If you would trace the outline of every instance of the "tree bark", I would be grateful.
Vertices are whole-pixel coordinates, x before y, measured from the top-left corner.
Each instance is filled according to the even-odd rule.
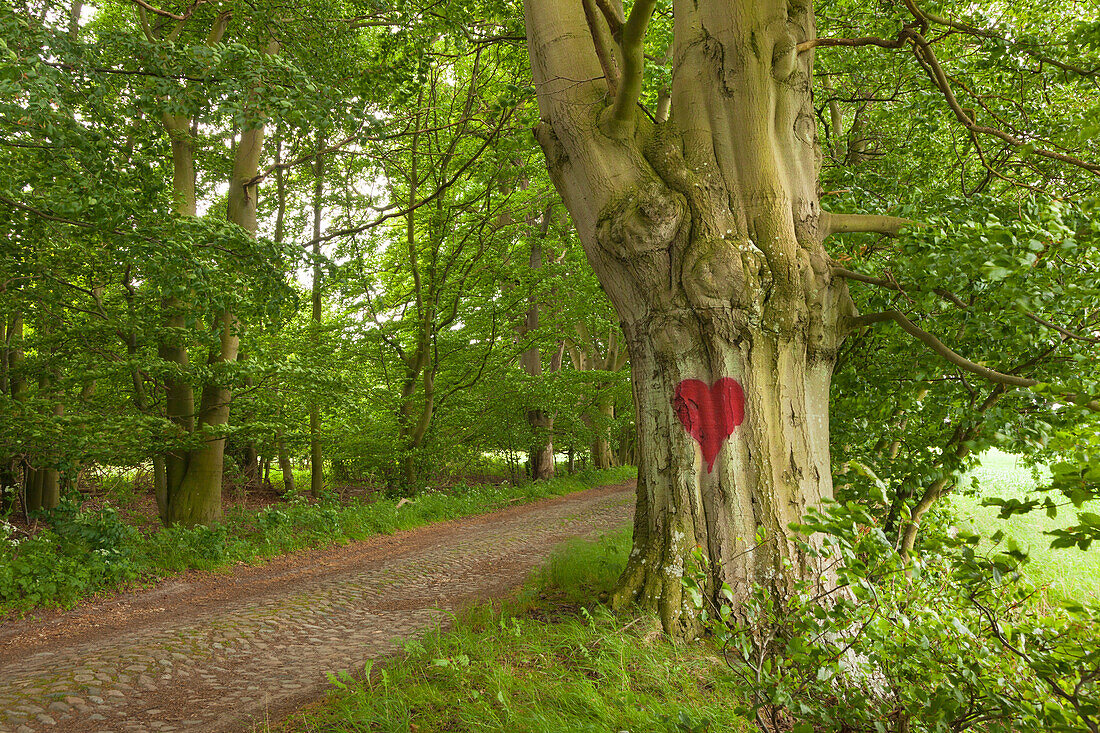
[[[313,216],[313,256],[311,304],[312,308],[311,315],[314,328],[313,334],[315,338],[319,335],[322,316],[322,271],[320,265],[320,243],[322,214],[324,161],[323,152],[325,145],[323,136],[318,134],[316,145],[317,150],[314,167]],[[310,491],[314,497],[320,496],[324,488],[323,465],[323,452],[320,435],[321,427],[319,406],[315,400],[311,400],[309,407],[311,484]]]
[[[555,469],[555,460],[553,442],[553,431],[554,415],[546,410],[536,408],[527,410],[526,418],[534,436],[534,442],[529,449],[528,456],[532,481],[548,480],[554,477]],[[521,354],[520,365],[530,377],[539,378],[543,373],[542,352],[537,344]],[[542,229],[539,236],[532,236],[529,263],[529,267],[534,270],[542,269],[542,253],[541,238],[544,237],[549,226],[552,212],[548,209],[543,214]],[[521,337],[539,329],[540,305],[537,298],[532,295],[529,299],[529,306],[520,330]],[[552,361],[551,372],[560,370],[561,358],[560,349]],[[528,225],[534,224],[529,218]]]
[[[183,435],[193,433],[195,416],[194,389],[185,377],[190,368],[190,357],[183,336],[187,323],[185,305],[178,297],[168,297],[162,303],[166,328],[158,347],[158,357],[174,365],[177,374],[166,380],[165,415]],[[182,217],[194,217],[196,213],[194,156],[189,119],[165,114],[162,121],[170,136],[173,167],[173,192],[176,214]],[[154,480],[159,512],[164,523],[171,521],[172,514],[170,508],[174,492],[181,484],[188,468],[188,455],[186,451],[176,449],[167,451],[161,459],[163,466],[163,479],[158,473],[154,464]],[[135,395],[141,386],[135,382]],[[141,376],[135,374],[135,381]]]
[[[7,353],[8,381],[13,402],[22,403],[26,401],[27,393],[26,377],[22,370],[24,358],[23,337],[23,317],[21,311],[16,311],[13,315],[8,329],[7,340],[8,349]],[[22,502],[25,519],[30,510],[28,502],[28,494],[31,489],[33,481],[31,475],[32,470],[19,456],[15,456],[6,465],[11,466],[19,463],[23,464]]]
[[[591,443],[591,459],[593,467],[599,469],[608,469],[614,466],[614,456],[611,446],[610,436],[611,424],[614,419],[614,403],[607,391],[607,385],[598,385],[594,408],[594,414],[590,420],[590,425],[594,432],[594,436]]]
[[[11,395],[12,375],[11,371],[13,330],[18,316],[12,319],[11,328],[7,319],[7,314],[0,314],[0,394],[7,396]],[[0,455],[0,513],[7,515],[14,505],[16,496],[18,492],[17,487],[16,473],[14,467],[17,460],[17,456]],[[6,285],[0,284],[0,295],[6,291]]]
[[[204,445],[188,452],[185,472],[176,487],[169,481],[168,521],[185,525],[208,524],[222,519],[222,480],[224,465],[225,437],[210,437]],[[226,214],[228,220],[254,235],[257,229],[257,206],[258,184],[255,180],[263,150],[265,126],[260,122],[257,127],[243,132],[236,150],[230,182]],[[216,432],[229,423],[231,392],[227,385],[213,381],[203,386],[198,418],[198,429]],[[239,345],[239,325],[235,314],[227,310],[215,314],[214,322],[221,344],[210,353],[209,362],[212,366],[237,360]],[[269,54],[278,52],[278,46],[273,40],[265,51]]]
[[[295,489],[293,467],[285,444],[285,440],[281,431],[277,435],[276,440],[277,454],[279,466],[283,477],[283,490],[284,494],[293,492]]]
[[[626,364],[627,356],[616,328],[610,328],[603,351],[586,324],[579,322],[574,325],[577,337],[569,352],[575,368],[579,371],[598,370],[608,372],[619,372]],[[596,382],[594,395],[590,404],[586,406],[582,416],[583,421],[593,433],[590,443],[591,459],[594,467],[600,469],[610,468],[614,464],[610,438],[611,423],[614,418],[614,402],[608,391],[613,387],[613,382],[601,380]]]
[[[611,101],[580,3],[526,0],[527,32],[542,121],[537,130],[554,183],[570,210],[589,259],[621,319],[631,364],[639,469],[633,552],[613,598],[615,604],[636,603],[658,613],[668,633],[693,634],[696,612],[681,587],[690,551],[699,546],[708,560],[708,593],[715,597],[723,580],[733,588],[735,616],[755,583],[783,595],[798,579],[827,582],[794,542],[787,525],[832,494],[829,454],[828,405],[832,366],[854,309],[843,281],[831,278],[819,220],[816,123],[810,93],[812,51],[798,55],[795,46],[815,36],[812,6],[775,0],[675,0],[672,109],[668,122],[654,124],[637,110],[646,13],[653,5],[636,2],[620,36],[624,79]]]
[[[25,505],[26,511],[52,510],[58,506],[60,497],[60,473],[57,467],[58,456],[56,452],[45,451],[27,458]],[[59,379],[58,372],[50,372],[40,376],[37,397],[44,400],[51,392]],[[51,411],[55,418],[59,418],[64,414],[65,408],[64,403],[56,402]],[[40,324],[39,329],[41,335],[48,335],[52,327]]]

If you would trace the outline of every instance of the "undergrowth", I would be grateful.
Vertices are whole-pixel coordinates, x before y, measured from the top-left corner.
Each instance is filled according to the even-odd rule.
[[[300,496],[259,511],[234,510],[221,525],[189,527],[175,526],[144,533],[122,521],[113,506],[81,513],[74,502],[66,502],[44,518],[50,527],[30,538],[19,536],[11,525],[0,521],[0,616],[21,613],[42,606],[69,606],[95,593],[144,582],[188,569],[217,570],[239,563],[247,563],[309,547],[346,542],[441,521],[495,510],[508,506],[623,481],[633,476],[633,467],[588,472],[517,486],[499,485],[458,486],[444,491],[427,491],[404,503],[385,498],[341,505],[333,495],[314,503]]]
[[[481,606],[464,613],[449,632],[437,631],[405,645],[403,654],[355,677],[345,673],[331,676],[336,689],[325,702],[266,730],[288,732],[380,731],[406,733],[445,731],[571,732],[690,733],[752,730],[736,712],[731,673],[710,645],[686,645],[669,642],[654,617],[618,618],[592,600],[606,596],[624,566],[630,549],[630,532],[624,531],[595,542],[574,541],[563,546],[525,588],[500,609]]]

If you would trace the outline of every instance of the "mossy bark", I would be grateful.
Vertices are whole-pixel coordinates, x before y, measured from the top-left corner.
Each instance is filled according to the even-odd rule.
[[[209,439],[200,447],[187,452],[185,469],[176,484],[169,472],[168,522],[188,525],[209,524],[222,518],[222,481],[224,465],[225,437],[218,437],[221,428],[229,423],[231,396],[230,388],[216,379],[203,385],[197,429],[210,433]],[[226,213],[227,219],[253,235],[257,229],[257,184],[255,180],[264,145],[265,127],[261,125],[243,133],[236,148],[230,182]],[[237,359],[239,350],[239,324],[235,314],[227,310],[216,314],[213,320],[220,338],[217,346],[209,355],[209,364],[214,367]],[[273,43],[267,53],[274,53],[277,48]]]
[[[204,444],[181,455],[169,454],[167,466],[167,522],[187,525],[208,524],[222,519],[222,484],[226,438],[218,436],[229,421],[232,395],[229,386],[215,379],[203,385],[196,429],[209,436]],[[254,234],[257,229],[257,204],[258,184],[256,179],[265,139],[265,127],[261,124],[242,133],[235,151],[226,211],[227,220]],[[220,340],[209,355],[208,362],[216,372],[218,365],[237,360],[239,350],[239,325],[236,314],[227,309],[214,314],[211,322]],[[271,42],[265,52],[271,54],[278,52],[278,44]],[[193,186],[189,194],[185,190],[184,197],[193,196]],[[186,359],[186,350],[182,350],[180,358]]]
[[[591,446],[591,459],[593,467],[599,469],[609,469],[615,465],[615,455],[612,450],[610,437],[611,425],[614,419],[614,402],[606,387],[601,385],[597,394],[593,410],[595,414],[590,421],[590,425],[595,433]]]
[[[831,277],[817,183],[819,154],[811,95],[812,51],[798,54],[797,45],[816,36],[811,4],[771,0],[674,0],[674,70],[669,117],[655,122],[637,110],[642,58],[638,18],[632,17],[618,37],[621,80],[608,54],[596,52],[602,34],[591,31],[579,1],[526,0],[527,32],[542,121],[536,131],[556,187],[571,213],[589,259],[621,319],[630,359],[637,424],[638,491],[633,552],[613,600],[657,612],[670,634],[691,635],[696,617],[681,588],[690,552],[699,546],[708,560],[710,594],[727,581],[735,592],[734,614],[755,583],[783,593],[800,579],[827,582],[794,542],[787,525],[832,494],[829,454],[828,397],[833,364],[854,309],[843,280]],[[720,380],[734,380],[743,396],[739,421],[727,432],[701,441],[677,401],[688,381],[706,404]],[[707,441],[716,454],[703,455]]]
[[[316,144],[317,151],[314,164],[313,219],[313,241],[312,250],[313,258],[311,300],[311,319],[315,329],[311,333],[315,340],[319,334],[323,312],[322,293],[322,276],[320,242],[322,224],[324,165],[324,137],[318,133]],[[310,454],[310,466],[311,472],[310,491],[312,496],[317,497],[324,491],[323,454],[320,409],[316,401],[311,400],[309,408]]]

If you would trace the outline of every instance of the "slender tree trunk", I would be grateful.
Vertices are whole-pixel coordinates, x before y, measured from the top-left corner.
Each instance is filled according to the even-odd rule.
[[[8,323],[6,314],[0,314],[0,394],[8,395],[10,387],[9,376],[10,376],[9,353],[10,345]],[[4,294],[6,288],[0,284],[0,295]]]
[[[47,467],[40,470],[40,482],[41,500],[40,508],[44,510],[52,510],[58,506],[61,493],[61,476],[57,466],[52,463]],[[64,415],[65,407],[63,403],[55,403],[52,411],[55,418],[59,418]]]
[[[696,612],[681,586],[690,551],[702,547],[709,573],[706,591],[715,598],[723,580],[733,588],[735,616],[755,584],[785,595],[797,580],[828,583],[790,535],[788,525],[832,495],[828,419],[829,387],[836,354],[854,310],[843,281],[831,278],[818,199],[816,121],[810,93],[812,52],[798,54],[796,45],[815,36],[812,6],[775,0],[674,0],[674,69],[670,121],[655,124],[637,109],[644,61],[640,37],[655,3],[638,0],[621,36],[623,73],[612,98],[580,3],[527,0],[527,30],[542,121],[536,131],[556,186],[570,210],[589,259],[621,319],[631,365],[639,470],[633,550],[613,600],[618,605],[634,603],[658,613],[666,630],[677,636],[694,632]]]
[[[154,454],[152,458],[154,495],[158,511],[158,515],[162,523],[167,523],[168,501],[168,484],[165,454]],[[131,359],[135,359],[138,352],[138,343],[136,331],[136,315],[134,309],[135,288],[131,283],[129,270],[122,284],[127,291],[127,307],[130,320],[130,331],[123,335],[127,348],[127,352]],[[146,415],[149,411],[149,405],[142,373],[134,367],[131,371],[131,386],[134,405],[138,412]]]
[[[281,431],[277,435],[276,441],[278,462],[283,478],[284,493],[289,493],[295,490],[293,467],[285,444],[285,440]]]
[[[16,311],[11,320],[7,335],[7,341],[8,379],[13,403],[25,403],[27,394],[27,386],[25,374],[21,371],[24,359],[23,338],[23,318],[21,312]],[[30,511],[28,492],[32,489],[33,480],[30,474],[32,470],[21,457],[15,456],[6,465],[13,466],[20,462],[23,466],[22,497],[24,516]]]
[[[261,487],[263,475],[262,474],[261,457],[254,442],[251,437],[246,437],[241,459],[241,467],[246,489],[256,489]],[[254,386],[254,380],[248,374],[244,379],[244,387],[250,391]],[[246,354],[242,351],[238,356],[238,362],[246,362]]]
[[[259,454],[254,443],[249,441],[244,448],[243,469],[246,485],[250,488],[254,489],[260,487],[262,478]]]
[[[1007,390],[1003,385],[997,385],[990,394],[968,419],[969,425],[957,425],[951,438],[943,448],[937,464],[943,475],[926,488],[910,512],[910,516],[902,525],[898,542],[898,549],[903,559],[908,561],[916,544],[921,521],[925,515],[953,485],[958,476],[960,463],[971,453],[969,444],[981,434],[983,427],[982,418],[986,412],[1000,401]]]
[[[74,41],[78,40],[80,28],[79,22],[82,12],[82,8],[83,4],[82,0],[73,0],[70,7],[69,17],[68,32],[70,40]]]
[[[553,442],[553,416],[542,410],[532,410],[527,413],[528,424],[535,431],[536,443],[529,451],[529,460],[531,467],[531,479],[536,480],[547,480],[553,478],[555,474],[555,458]]]
[[[285,437],[283,432],[280,428],[276,433],[276,446],[277,458],[283,479],[283,494],[295,492],[295,484],[292,463],[286,445]],[[276,171],[276,218],[274,236],[275,242],[282,244],[285,230],[286,194],[286,184],[283,170],[280,166]],[[281,137],[275,142],[275,161],[277,165],[282,165],[282,151]],[[283,415],[281,408],[278,416],[281,422]]]
[[[410,371],[402,407],[402,419],[399,425],[399,440],[405,448],[402,458],[402,477],[404,490],[411,491],[417,487],[418,479],[417,463],[418,453],[423,445],[434,414],[435,386],[435,376],[434,369],[427,365],[429,344],[424,343],[421,352],[423,356],[416,359],[419,368]],[[414,375],[418,375],[424,400],[419,413],[413,423],[416,382]]]
[[[176,374],[167,379],[165,385],[165,414],[183,436],[192,433],[195,425],[194,389],[184,376],[190,371],[190,358],[184,335],[187,325],[187,315],[184,302],[176,297],[168,297],[162,303],[166,327],[158,347],[159,358],[176,366]],[[194,217],[196,213],[193,143],[188,119],[164,114],[163,121],[171,139],[173,170],[173,192],[177,216]],[[161,459],[163,466],[163,483],[159,484],[155,465],[154,472],[159,514],[165,522],[171,521],[170,504],[188,469],[189,457],[185,450],[175,449],[166,452]],[[135,394],[141,385],[135,381]],[[135,374],[135,380],[140,380],[140,375]]]
[[[11,511],[15,501],[16,491],[16,480],[14,468],[15,458],[0,454],[0,513],[6,514]],[[10,339],[11,335],[6,314],[0,314],[0,395],[10,396]],[[6,286],[0,284],[0,295],[6,291]]]
[[[535,439],[528,452],[531,478],[537,481],[553,478],[555,471],[555,464],[553,442],[553,427],[554,415],[545,410],[536,408],[527,411],[526,417]],[[542,269],[542,252],[541,239],[545,236],[549,227],[552,211],[548,208],[544,213],[540,236],[532,236],[529,260],[529,267],[533,270]],[[520,365],[528,375],[538,379],[543,373],[542,352],[537,344],[523,353],[520,358]],[[540,304],[537,298],[532,295],[529,299],[529,307],[520,330],[521,336],[537,330],[539,326]],[[556,369],[552,364],[551,371],[556,371],[561,367],[560,349]],[[528,224],[534,223],[529,217]]]
[[[617,458],[617,465],[621,466],[636,465],[636,432],[632,425],[623,425],[619,431]]]
[[[414,492],[417,482],[417,453],[426,434],[433,412],[434,386],[434,374],[429,367],[432,331],[435,313],[430,290],[433,284],[429,281],[429,294],[425,297],[417,246],[417,235],[415,215],[419,181],[418,174],[420,133],[420,111],[424,93],[421,89],[417,103],[418,112],[414,119],[415,128],[411,139],[409,169],[407,175],[408,186],[405,234],[408,265],[413,281],[416,319],[415,346],[412,355],[400,350],[399,355],[404,363],[405,373],[398,410],[398,442],[402,449],[400,478],[402,491]],[[424,403],[418,416],[416,416],[416,395],[418,382],[423,383]]]
[[[612,423],[614,419],[614,403],[609,391],[610,385],[601,385],[598,389],[594,409],[595,415],[589,420],[594,433],[591,445],[591,459],[593,467],[599,469],[608,469],[614,466],[614,454],[611,448],[610,433]]]
[[[40,510],[42,505],[42,494],[41,471],[33,467],[28,463],[24,462],[24,481],[23,496],[24,510],[27,512],[32,512]]]
[[[312,252],[314,260],[312,271],[313,278],[311,295],[312,303],[311,315],[314,326],[314,337],[319,336],[322,317],[322,271],[320,265],[320,243],[323,201],[324,147],[324,137],[318,132],[316,145],[317,151],[314,166],[313,217],[313,241]],[[315,498],[322,493],[324,487],[323,468],[323,452],[320,434],[321,430],[320,411],[316,401],[311,401],[309,407],[311,474],[310,492]]]
[[[42,510],[51,510],[57,507],[60,497],[60,474],[56,466],[59,457],[56,452],[46,451],[28,459],[26,504],[29,511]],[[58,380],[57,372],[40,376],[39,382],[38,397],[43,399],[52,391]],[[63,403],[58,402],[53,405],[52,413],[55,418],[60,418],[64,413],[65,407]],[[46,327],[41,327],[42,334],[46,335],[50,330]],[[40,464],[33,467],[31,461]]]
[[[208,438],[204,445],[186,452],[186,468],[178,484],[173,485],[169,474],[169,492],[168,523],[185,525],[208,524],[222,519],[222,486],[225,438]],[[230,389],[223,384],[209,383],[203,387],[198,416],[198,429],[209,428],[216,429],[228,423],[231,397]],[[223,311],[217,315],[215,322],[220,332],[220,344],[210,356],[209,362],[212,366],[235,360],[239,343],[236,318],[231,312]]]

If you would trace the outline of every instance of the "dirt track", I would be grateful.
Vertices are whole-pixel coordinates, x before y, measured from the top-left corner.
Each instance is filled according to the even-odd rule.
[[[633,482],[620,484],[334,548],[296,553],[257,567],[240,567],[226,574],[187,574],[150,589],[34,620],[0,625],[0,733],[122,731],[250,731],[257,720],[274,720],[324,693],[328,672],[360,669],[367,660],[392,652],[400,641],[448,618],[450,613],[479,600],[500,596],[518,585],[562,540],[597,535],[626,524],[633,510]]]

